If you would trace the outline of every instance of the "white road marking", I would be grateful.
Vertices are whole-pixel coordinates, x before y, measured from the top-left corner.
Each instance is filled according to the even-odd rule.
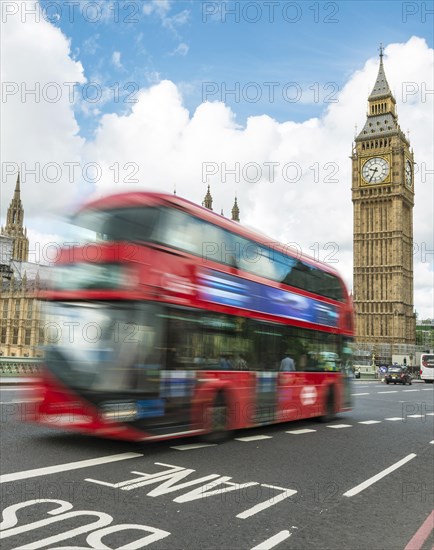
[[[313,429],[312,429],[297,429],[299,430],[286,431],[286,433],[293,434],[297,434],[295,435],[308,433],[315,432],[317,431]]]
[[[130,452],[97,458],[68,463],[52,466],[40,468],[8,474],[0,476],[0,483],[2,483],[35,477],[48,475],[61,472],[84,468],[95,466],[103,464],[135,458],[141,457],[144,455],[142,454]]]
[[[415,389],[410,389],[412,390],[408,389],[410,390],[403,390],[403,392],[418,392],[421,390]]]
[[[398,393],[398,391],[396,390],[387,390],[389,391],[376,392],[379,394],[385,394],[394,393]]]
[[[366,395],[370,395],[370,393],[366,392],[368,393],[356,393],[350,394],[353,396],[359,396]]]
[[[183,451],[186,450],[190,450],[208,447],[215,446],[218,444],[187,444],[185,445],[173,446],[170,448],[177,450]]]
[[[402,420],[402,417],[390,417],[392,418],[387,418],[384,420],[391,421],[398,421]]]
[[[12,391],[17,392],[26,391],[30,391],[35,389],[35,387],[23,388],[25,387],[15,386],[17,387],[9,388],[1,388],[0,390],[0,394],[5,391]]]
[[[415,414],[411,415],[406,415],[406,418],[421,418],[425,415],[419,414]]]
[[[425,413],[428,415],[426,416],[434,416],[434,412]]]
[[[367,424],[365,425],[380,423],[383,421],[375,420],[369,420],[365,421],[361,421],[357,423],[362,424]]]
[[[280,495],[276,495],[269,499],[263,502],[258,504],[247,510],[237,515],[236,517],[241,519],[245,519],[251,516],[256,514],[265,509],[276,504],[289,497],[297,493],[297,490],[293,490],[271,485],[265,484],[261,484],[261,486],[274,489],[284,491]]]
[[[430,441],[429,443],[434,445],[434,440]]]
[[[405,464],[417,456],[416,454],[412,453],[406,457],[384,470],[353,488],[343,494],[343,496],[351,497],[361,492],[381,479],[391,473]]]
[[[269,550],[273,548],[282,542],[290,537],[292,533],[291,534],[288,530],[284,530],[264,541],[258,545],[252,548],[251,550]]]
[[[433,391],[434,388],[422,388],[421,391]]]
[[[246,442],[255,441],[272,438],[272,436],[262,435],[258,435],[256,436],[249,436],[237,438],[233,438],[237,441],[239,441]]]
[[[351,425],[343,424],[338,424],[336,425],[330,425],[325,427],[330,428],[336,429],[352,427]]]

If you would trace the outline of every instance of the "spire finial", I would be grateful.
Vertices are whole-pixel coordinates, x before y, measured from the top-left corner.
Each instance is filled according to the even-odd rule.
[[[383,45],[384,44],[380,43],[379,50],[380,61],[382,62],[383,55],[384,49]]]
[[[14,195],[19,198],[20,194],[20,174],[18,170],[18,172],[16,184]]]

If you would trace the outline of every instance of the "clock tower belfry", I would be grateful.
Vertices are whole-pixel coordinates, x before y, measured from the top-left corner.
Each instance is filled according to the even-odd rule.
[[[358,342],[415,344],[415,317],[413,309],[413,246],[414,160],[409,141],[400,128],[396,110],[396,102],[388,85],[383,64],[383,50],[380,46],[380,66],[374,87],[368,99],[367,121],[355,141],[352,153],[352,195],[354,218],[354,301],[356,317],[356,338]]]

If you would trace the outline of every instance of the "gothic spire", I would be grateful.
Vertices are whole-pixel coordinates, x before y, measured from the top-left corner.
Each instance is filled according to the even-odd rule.
[[[212,211],[213,210],[212,205],[213,200],[210,191],[210,187],[208,184],[207,192],[204,199],[203,204],[204,207]]]
[[[231,213],[232,211],[232,220],[235,221],[239,222],[240,220],[239,216],[240,212],[237,202],[237,197],[235,197],[235,199],[233,207]]]
[[[383,64],[383,53],[384,49],[381,43],[380,45],[380,55],[380,64],[378,72],[376,81],[373,89],[368,99],[371,101],[388,97],[392,97],[392,93],[388,84]]]
[[[13,197],[7,212],[6,224],[4,228],[2,228],[2,235],[14,238],[12,258],[16,260],[21,261],[28,261],[28,251],[29,243],[26,234],[26,230],[23,225],[24,215],[24,211],[20,196],[20,177],[18,172],[18,175]]]

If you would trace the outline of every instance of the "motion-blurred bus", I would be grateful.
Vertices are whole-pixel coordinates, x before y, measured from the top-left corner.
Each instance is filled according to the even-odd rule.
[[[85,205],[70,221],[89,239],[85,243],[62,250],[44,299],[46,350],[40,397],[34,419],[47,425],[107,437],[131,440],[157,440],[199,434],[212,441],[223,440],[232,430],[314,417],[328,418],[350,409],[351,343],[353,336],[353,313],[351,299],[339,274],[331,268],[208,210],[176,196],[135,191],[106,197]],[[286,358],[293,369],[286,372],[281,365]]]

